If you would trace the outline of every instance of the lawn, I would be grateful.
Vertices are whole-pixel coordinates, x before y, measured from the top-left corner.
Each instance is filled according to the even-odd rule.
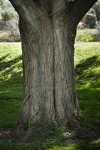
[[[75,70],[77,89],[77,94],[79,101],[80,109],[79,114],[81,125],[85,127],[95,131],[98,133],[100,129],[99,127],[100,125],[100,69],[100,43],[81,43],[81,42],[75,44]],[[0,130],[1,130],[0,134],[5,131],[9,131],[9,129],[11,129],[15,127],[20,111],[21,106],[22,102],[23,92],[22,65],[22,55],[20,43],[0,43]],[[58,126],[50,130],[49,128],[44,134],[43,131],[39,131],[39,134],[34,137],[34,140],[30,146],[28,144],[26,145],[17,140],[15,140],[11,138],[6,138],[6,137],[0,140],[0,149],[3,150],[14,150],[12,149],[19,150],[63,150],[99,150],[100,148],[100,140],[97,136],[97,139],[92,139],[76,141],[75,140],[66,142],[66,140],[62,139],[62,134],[65,130],[64,126],[60,126],[59,128]]]
[[[100,126],[100,89],[100,43],[76,43],[75,48],[75,70],[76,76],[77,92],[80,106],[82,113],[83,114],[81,114],[84,119],[83,123],[85,123],[85,126],[93,127],[96,128]]]
[[[22,62],[21,57],[22,59],[21,52],[21,48],[20,44],[13,44],[15,43],[10,44],[6,43],[2,43],[1,45],[0,43],[0,128],[2,129],[9,128],[13,127],[16,123],[20,107],[22,99]]]

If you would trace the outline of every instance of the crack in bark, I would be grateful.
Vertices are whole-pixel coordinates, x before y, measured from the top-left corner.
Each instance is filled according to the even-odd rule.
[[[54,103],[53,102],[54,106],[54,111],[55,115],[54,113],[55,117],[55,121],[56,123],[57,116],[56,112],[57,114],[56,109],[56,98],[55,94],[56,96],[55,87],[55,53],[54,40],[54,29],[53,22],[53,18],[51,18],[52,20],[52,25],[53,39],[53,85],[54,83],[53,89]]]
[[[30,98],[30,94],[26,95],[26,97],[24,99],[23,103],[24,105],[26,101]]]

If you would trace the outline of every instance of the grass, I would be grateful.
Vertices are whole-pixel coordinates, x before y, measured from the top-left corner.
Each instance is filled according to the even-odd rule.
[[[95,140],[89,141],[91,140],[84,141],[68,142],[67,144],[55,143],[53,141],[53,145],[51,142],[50,145],[45,145],[47,146],[42,145],[41,148],[39,144],[38,146],[39,141],[38,143],[34,143],[37,145],[32,145],[26,144],[26,146],[23,142],[23,144],[19,142],[14,142],[10,140],[4,140],[0,146],[1,150],[99,150],[100,148],[100,140]]]
[[[1,45],[0,43],[0,127],[1,129],[5,128],[9,128],[14,126],[17,120],[20,107],[22,96],[22,71],[21,48],[20,44],[13,44],[15,43],[10,44],[6,43],[2,43]]]
[[[79,115],[81,119],[81,122],[82,126],[99,131],[100,121],[100,111],[99,113],[100,107],[100,53],[100,44],[98,43],[76,43],[75,48],[75,70],[76,74],[77,92],[79,101],[80,109]],[[22,85],[22,56],[20,43],[1,43],[0,46],[0,129],[1,131],[5,131],[15,126],[18,118],[21,105],[22,101],[23,90]],[[65,130],[65,126],[64,125],[62,126],[58,126],[50,128],[41,129],[37,132],[39,133],[33,137],[33,141],[31,145],[22,143],[19,141],[9,138],[4,138],[4,139],[0,141],[0,149],[3,150],[14,150],[12,149],[19,150],[99,150],[100,148],[100,141],[99,139],[91,140],[91,139],[83,141],[67,141],[62,138],[62,134]]]
[[[11,44],[4,43],[0,44],[0,97],[9,98],[22,98],[22,62],[21,57],[22,59],[21,53],[21,49],[20,51],[21,47],[20,44],[13,44],[15,43]]]
[[[95,29],[92,29],[87,28],[83,29],[79,29],[77,30],[76,41],[81,42],[96,42],[100,41],[99,30]]]
[[[100,126],[100,111],[99,113],[100,107],[100,44],[98,43],[77,43],[75,47],[76,47],[75,56],[75,66],[76,76],[77,90],[80,107],[82,111],[82,116],[84,119],[84,121],[82,122],[85,126],[93,128],[96,128]]]
[[[94,29],[79,29],[77,30],[76,41],[86,42],[90,42],[87,40],[91,40],[93,37],[92,33],[94,32]]]

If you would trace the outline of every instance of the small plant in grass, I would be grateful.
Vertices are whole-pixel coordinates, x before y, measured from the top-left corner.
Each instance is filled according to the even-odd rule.
[[[76,41],[85,42],[96,42],[100,41],[100,27],[98,26],[97,25],[96,29],[86,29],[88,28],[84,29],[79,29],[77,30]]]
[[[97,39],[93,34],[95,30],[93,29],[79,29],[77,30],[76,41],[87,42],[92,42],[99,41]]]

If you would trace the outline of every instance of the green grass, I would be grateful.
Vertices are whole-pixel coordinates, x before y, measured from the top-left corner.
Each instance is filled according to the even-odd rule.
[[[22,96],[22,70],[21,47],[19,42],[19,44],[13,43],[10,44],[6,43],[1,43],[0,46],[0,128],[2,129],[4,128],[8,128],[13,127],[16,123],[18,116],[20,108]]]
[[[0,44],[0,97],[3,98],[20,98],[18,97],[22,98],[22,62],[21,57],[22,59],[21,52],[21,48],[20,44],[16,44],[12,43],[12,44],[11,44],[4,43]]]
[[[45,143],[42,143],[42,144],[41,148],[39,144],[38,146],[39,141],[38,143],[34,143],[37,145],[34,145],[30,144],[32,145],[26,144],[26,146],[23,142],[23,144],[19,142],[15,142],[11,140],[4,140],[0,146],[0,149],[3,150],[99,150],[100,148],[100,140],[92,140],[82,141],[78,141],[74,142],[76,141],[66,143],[66,144],[57,143],[53,143],[53,144],[51,143],[50,145],[42,145]]]
[[[79,29],[77,30],[76,41],[81,42],[96,42],[100,41],[99,33],[100,32],[95,29],[92,29],[86,28],[84,29]]]
[[[99,127],[100,125],[100,111],[99,113],[100,107],[100,43],[77,43],[75,47],[76,48],[75,55],[75,66],[76,76],[77,90],[80,107],[81,108],[83,121],[82,124],[88,127],[95,128]]]
[[[77,30],[76,41],[86,42],[90,42],[87,40],[91,40],[89,39],[93,38],[92,34],[94,31],[94,29],[79,29]]]
[[[99,130],[100,122],[100,111],[99,113],[100,107],[100,44],[98,43],[76,43],[75,48],[75,70],[76,74],[77,92],[79,101],[80,109],[79,115],[81,119],[81,125],[87,127],[91,129]],[[1,131],[6,130],[15,126],[18,118],[21,106],[22,100],[23,91],[22,84],[22,55],[20,43],[1,43],[0,46],[0,129]],[[19,150],[63,150],[99,150],[100,148],[100,140],[96,140],[76,141],[66,141],[62,140],[62,134],[65,130],[65,126],[63,125],[64,126],[59,126],[53,127],[50,130],[48,127],[44,129],[45,130],[41,129],[37,132],[39,133],[33,137],[32,136],[33,141],[31,145],[22,143],[19,141],[9,138],[0,141],[0,149],[3,150],[14,150],[12,149]]]

